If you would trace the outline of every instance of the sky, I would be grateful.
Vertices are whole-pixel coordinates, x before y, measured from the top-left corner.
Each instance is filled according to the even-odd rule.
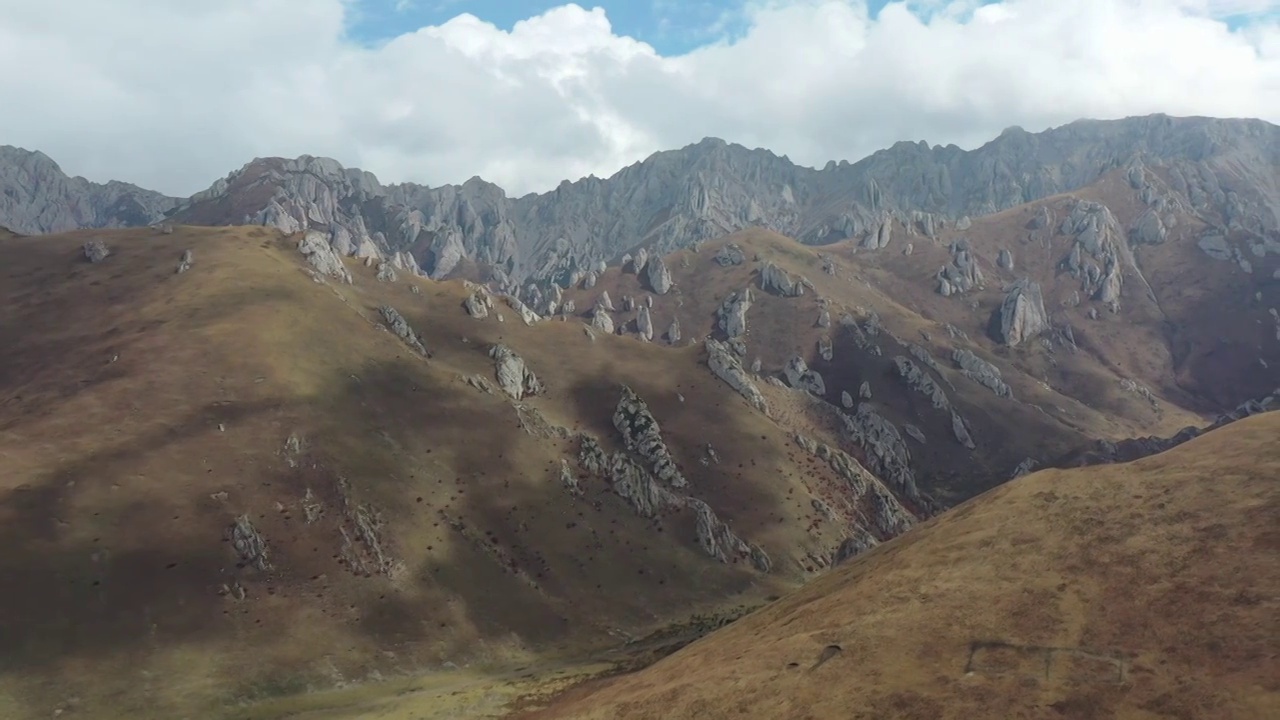
[[[976,147],[1013,124],[1034,132],[1082,118],[1115,118],[1153,113],[1253,117],[1280,123],[1280,0],[600,0],[575,4],[546,0],[94,0],[0,0],[0,143],[44,151],[70,173],[98,181],[121,179],[179,196],[197,192],[255,157],[319,155],[374,172],[385,182],[458,183],[478,175],[516,194],[552,189],[564,179],[608,175],[659,150],[676,148],[712,136],[773,151],[809,166],[860,158],[902,140]]]

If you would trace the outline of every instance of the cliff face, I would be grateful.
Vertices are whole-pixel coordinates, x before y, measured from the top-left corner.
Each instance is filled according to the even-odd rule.
[[[787,158],[710,138],[675,151],[660,152],[605,179],[591,178],[566,183],[547,193],[510,199],[501,188],[476,178],[458,186],[381,185],[375,176],[323,158],[257,159],[184,202],[119,183],[99,185],[67,177],[44,155],[12,150],[0,154],[0,223],[26,233],[148,223],[168,212],[175,221],[199,224],[266,224],[290,231],[308,227],[327,231],[336,250],[357,255],[410,252],[429,276],[445,277],[471,261],[503,285],[553,280],[564,286],[640,247],[662,254],[751,226],[765,227],[814,245],[875,235],[879,248],[889,242],[886,220],[895,219],[912,231],[931,237],[947,226],[963,229],[970,219],[1087,185],[1109,170],[1126,169],[1135,188],[1150,194],[1153,207],[1170,202],[1189,209],[1213,227],[1265,237],[1280,230],[1280,127],[1260,121],[1153,116],[1113,121],[1081,121],[1033,135],[1015,127],[974,151],[904,141],[854,164],[829,162],[821,171],[796,165]],[[1159,234],[1153,220],[1143,234]]]

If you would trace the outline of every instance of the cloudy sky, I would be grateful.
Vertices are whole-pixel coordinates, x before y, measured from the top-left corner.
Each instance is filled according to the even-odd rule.
[[[901,139],[974,147],[1014,124],[1035,132],[1082,117],[1110,118],[1152,113],[1258,117],[1280,123],[1280,0],[907,0],[604,0],[574,4],[533,0],[0,0],[0,143],[45,151],[71,173],[97,180],[122,179],[174,194],[191,194],[256,156],[326,155],[374,172],[385,182],[412,181],[436,185],[480,175],[517,194],[552,189],[561,179],[610,174],[656,150],[678,147],[711,136],[771,150],[807,165],[858,158]]]

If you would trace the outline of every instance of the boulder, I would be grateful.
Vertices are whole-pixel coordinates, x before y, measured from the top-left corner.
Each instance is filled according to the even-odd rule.
[[[1016,282],[1006,294],[997,312],[998,340],[1005,345],[1012,347],[1038,335],[1049,327],[1047,315],[1045,311],[1041,289],[1039,284],[1024,277]]]
[[[523,358],[504,345],[498,344],[491,348],[489,355],[495,362],[495,375],[499,386],[507,395],[516,400],[542,393],[544,388],[541,382],[526,364]]]
[[[746,313],[753,301],[751,290],[747,288],[739,292],[734,293],[727,297],[718,312],[718,325],[728,338],[735,339],[745,334],[747,327]]]
[[[655,256],[648,264],[646,273],[649,285],[653,292],[659,295],[665,295],[670,291],[673,285],[671,274],[663,259],[659,256]]]
[[[825,383],[821,375],[816,371],[810,369],[803,358],[797,355],[790,358],[785,365],[783,371],[783,376],[790,387],[808,392],[820,397],[826,394]]]
[[[759,277],[760,286],[763,291],[784,297],[797,297],[803,295],[805,284],[803,280],[794,280],[783,270],[771,262],[767,262],[761,270]]]
[[[1012,271],[1014,268],[1014,262],[1012,253],[1006,249],[1001,249],[998,254],[997,263],[998,267],[1005,270]]]
[[[429,353],[405,318],[393,307],[384,305],[380,308],[380,312],[385,322],[392,332],[418,353],[424,356],[429,356]]]
[[[645,341],[652,341],[654,332],[653,324],[648,306],[642,306],[639,311],[636,319],[637,331],[640,338]]]
[[[989,389],[998,396],[1011,399],[1013,397],[1011,389],[1003,380],[1000,370],[995,366],[966,349],[957,348],[952,354],[952,360],[961,371],[964,376]]]
[[[314,269],[320,274],[334,278],[348,284],[352,283],[352,276],[342,260],[330,245],[324,234],[316,231],[307,231],[298,244],[298,250],[303,254]]]
[[[753,407],[768,414],[768,407],[765,398],[741,364],[740,360],[723,344],[709,337],[705,343],[707,351],[707,364],[712,373],[744,397]]]
[[[103,241],[99,239],[95,239],[84,243],[83,248],[84,257],[91,263],[95,264],[104,260],[111,254],[109,249]]]
[[[183,252],[176,268],[176,273],[181,274],[189,270],[193,266],[194,260],[193,250],[188,249]]]

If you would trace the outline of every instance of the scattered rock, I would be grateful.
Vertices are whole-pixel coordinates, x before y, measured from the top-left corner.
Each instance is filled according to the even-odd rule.
[[[850,439],[861,447],[866,455],[868,468],[877,476],[890,483],[905,497],[917,502],[924,501],[918,490],[910,461],[910,455],[904,442],[895,425],[877,413],[866,403],[860,403],[853,414],[840,413]]]
[[[1038,463],[1032,458],[1028,457],[1016,466],[1010,477],[1011,480],[1031,473]]]
[[[615,312],[616,310],[612,301],[607,291],[603,291],[597,301],[596,308],[602,309],[609,312]]]
[[[248,514],[244,514],[238,517],[228,530],[228,535],[234,549],[244,565],[253,567],[260,571],[265,571],[271,569],[266,541],[254,527]]]
[[[378,281],[389,282],[394,282],[397,280],[397,276],[391,263],[384,261],[379,263],[376,278]]]
[[[407,321],[398,311],[390,306],[381,306],[380,311],[388,327],[409,346],[423,356],[431,356]]]
[[[741,364],[738,358],[723,344],[709,337],[705,343],[707,350],[707,364],[712,373],[731,387],[746,399],[754,408],[768,414],[768,407],[765,398]],[[756,369],[758,373],[758,365],[753,365]]]
[[[1011,389],[1003,380],[1000,370],[995,366],[966,349],[959,348],[953,351],[952,360],[961,371],[964,376],[988,388],[998,396],[1011,399],[1013,397]]]
[[[872,398],[872,392],[871,387],[868,381],[865,381],[861,383],[859,390],[859,396],[861,399],[868,400]]]
[[[794,280],[784,271],[773,263],[768,261],[761,270],[759,278],[760,286],[763,291],[784,297],[797,297],[803,295],[805,284],[802,280]]]
[[[1001,249],[998,254],[997,263],[998,267],[1005,270],[1012,271],[1014,268],[1014,263],[1012,253],[1006,249]]]
[[[623,385],[622,394],[612,419],[615,427],[622,436],[625,447],[645,461],[654,475],[678,490],[688,485],[661,436],[660,426],[649,410],[647,405],[630,387]]]
[[[733,243],[728,243],[722,247],[712,258],[718,264],[723,267],[739,265],[745,262],[745,256],[741,248],[737,245]]]
[[[489,315],[489,311],[493,306],[492,299],[483,288],[477,288],[473,293],[468,296],[464,302],[464,306],[469,315],[476,319],[481,319],[485,318]]]
[[[667,331],[666,335],[669,343],[673,345],[679,342],[681,338],[681,327],[678,317],[673,319]]]
[[[788,384],[793,388],[806,391],[820,397],[826,394],[825,384],[821,375],[816,371],[809,369],[803,358],[797,355],[788,360],[783,369],[783,374]]]
[[[187,249],[183,253],[176,268],[176,274],[181,274],[189,270],[193,266],[194,260],[193,250]]]
[[[984,277],[976,258],[971,252],[968,240],[961,239],[952,244],[952,258],[950,263],[942,267],[935,276],[938,283],[937,292],[945,297],[955,294],[961,294],[982,286]]]
[[[605,334],[613,334],[615,330],[615,324],[610,314],[602,306],[597,305],[592,314],[592,322],[591,327]]]
[[[352,284],[352,277],[349,271],[339,256],[330,245],[324,234],[316,231],[307,231],[298,244],[298,249],[307,259],[314,269],[322,275],[334,278],[348,284]]]
[[[516,400],[542,393],[544,388],[541,382],[526,364],[524,359],[503,344],[497,344],[491,348],[489,355],[495,362],[495,374],[499,386],[507,395]]]
[[[109,249],[103,241],[99,239],[95,239],[84,243],[83,248],[84,257],[91,263],[95,264],[104,260],[111,254]]]
[[[505,300],[510,307],[518,312],[522,320],[527,326],[531,326],[543,319],[531,309],[516,297],[512,295],[506,295]]]
[[[842,391],[841,396],[841,402],[844,408],[848,409],[852,409],[854,405],[854,400],[848,391]]]
[[[816,326],[822,328],[829,328],[831,325],[831,319],[829,311],[824,307],[820,312],[820,313],[816,322]]]
[[[823,360],[829,362],[833,360],[833,343],[829,336],[825,335],[819,337],[817,343],[819,355]]]
[[[929,373],[920,368],[911,360],[903,356],[896,356],[894,360],[895,367],[900,377],[905,381],[907,385],[929,398],[934,409],[949,410],[950,404],[945,392]]]

